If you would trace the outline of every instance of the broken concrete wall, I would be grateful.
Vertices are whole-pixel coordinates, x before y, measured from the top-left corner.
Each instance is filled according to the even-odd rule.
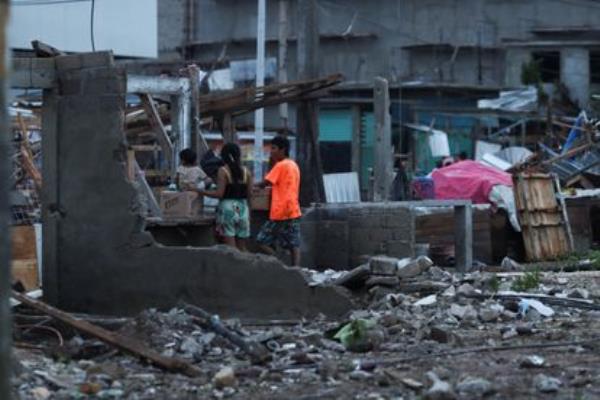
[[[304,215],[302,225],[302,236],[303,242],[312,243],[312,247],[303,248],[303,259],[317,266],[326,268],[343,269],[356,266],[363,262],[368,255],[383,254],[395,257],[411,257],[415,255],[415,220],[413,211],[414,203],[408,202],[389,202],[383,203],[322,204],[310,209]]]
[[[44,267],[43,282],[46,299],[56,306],[70,311],[122,315],[132,314],[149,307],[170,308],[181,299],[202,307],[210,312],[243,318],[293,318],[318,314],[341,315],[351,308],[350,300],[334,288],[309,288],[299,271],[285,267],[275,258],[241,253],[220,247],[202,248],[176,248],[159,246],[145,230],[137,191],[125,178],[126,145],[123,133],[123,123],[126,88],[126,74],[114,66],[110,52],[58,57],[56,62],[60,88],[45,93],[44,110]]]

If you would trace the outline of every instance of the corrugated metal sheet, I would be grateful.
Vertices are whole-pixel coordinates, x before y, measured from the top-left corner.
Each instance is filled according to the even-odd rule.
[[[349,173],[327,174],[323,176],[326,198],[326,203],[337,203],[360,202],[360,194],[358,176],[356,172]]]
[[[532,174],[522,173],[514,177],[515,200],[520,224],[522,228],[526,254],[529,261],[552,260],[568,254],[571,250],[567,227],[568,222],[558,201],[556,195],[554,179],[551,175],[543,174]]]

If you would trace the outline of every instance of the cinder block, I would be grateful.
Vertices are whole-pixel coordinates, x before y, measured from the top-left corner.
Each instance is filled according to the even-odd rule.
[[[414,257],[415,253],[414,248],[414,243],[410,241],[397,240],[393,240],[386,243],[386,254],[390,256],[399,258],[410,257]]]
[[[369,262],[370,269],[372,274],[376,275],[380,275],[395,276],[397,268],[398,259],[386,256],[380,255],[371,258]]]
[[[393,239],[393,231],[389,229],[379,228],[377,229],[371,229],[369,233],[369,241],[377,243],[386,242]]]

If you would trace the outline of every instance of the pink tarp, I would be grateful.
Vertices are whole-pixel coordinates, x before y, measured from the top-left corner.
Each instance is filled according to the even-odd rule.
[[[489,194],[494,185],[500,185],[513,186],[511,175],[493,167],[487,166],[475,161],[465,160],[437,170],[433,171],[432,176],[436,199],[454,199],[471,200],[475,203],[485,203],[489,202]]]

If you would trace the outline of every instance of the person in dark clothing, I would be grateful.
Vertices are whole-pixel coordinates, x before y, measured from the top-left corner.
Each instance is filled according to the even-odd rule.
[[[221,199],[217,208],[216,226],[218,234],[223,237],[226,244],[237,248],[241,251],[247,251],[247,240],[250,236],[250,217],[249,202],[252,185],[252,177],[250,173],[241,163],[241,152],[239,146],[233,143],[226,143],[221,150],[221,158],[225,165],[219,168],[217,175],[217,189],[200,191],[198,193],[211,197]]]
[[[392,184],[391,195],[391,199],[394,201],[402,201],[408,199],[408,180],[405,168],[402,160],[397,158],[395,165],[396,175]]]

